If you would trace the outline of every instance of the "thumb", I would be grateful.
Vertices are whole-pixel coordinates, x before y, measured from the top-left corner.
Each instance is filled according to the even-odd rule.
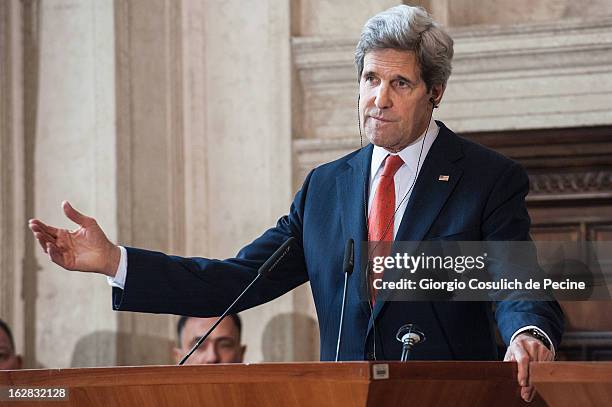
[[[84,215],[72,207],[68,201],[62,201],[62,207],[65,214],[68,218],[77,224],[81,226],[86,226],[90,224],[92,219],[89,217]]]

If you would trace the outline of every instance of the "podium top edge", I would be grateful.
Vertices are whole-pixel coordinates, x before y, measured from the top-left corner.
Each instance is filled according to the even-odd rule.
[[[516,364],[512,362],[478,361],[412,361],[404,363],[395,361],[357,361],[353,362],[260,363],[173,366],[169,365],[147,366],[104,367],[0,371],[0,385],[33,385],[44,386],[59,385],[73,387],[121,386],[134,385],[169,385],[178,384],[284,382],[309,380],[326,381],[359,382],[365,383],[381,378],[375,375],[373,370],[382,368],[388,370],[388,380],[516,380]]]

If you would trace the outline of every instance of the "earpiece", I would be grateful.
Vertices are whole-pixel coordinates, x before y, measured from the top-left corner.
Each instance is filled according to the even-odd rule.
[[[431,104],[432,102],[432,108],[438,108],[438,105],[436,105],[436,102],[434,98],[432,96],[429,100]]]

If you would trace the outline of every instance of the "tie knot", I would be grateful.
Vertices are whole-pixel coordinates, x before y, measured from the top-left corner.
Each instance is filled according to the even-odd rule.
[[[397,171],[404,163],[399,155],[388,155],[385,161],[382,176],[386,176],[393,177]]]

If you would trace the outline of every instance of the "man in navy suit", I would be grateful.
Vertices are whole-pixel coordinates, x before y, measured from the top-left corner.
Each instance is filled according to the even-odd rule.
[[[345,242],[350,238],[356,241],[488,240],[495,241],[529,240],[530,220],[523,202],[529,187],[525,171],[515,162],[454,134],[443,123],[432,120],[433,110],[441,101],[451,69],[454,42],[423,9],[401,5],[374,16],[365,24],[355,55],[359,81],[359,120],[371,144],[335,161],[311,170],[285,217],[231,259],[182,258],[135,248],[121,248],[108,240],[93,218],[82,215],[66,202],[62,205],[67,216],[82,227],[73,232],[48,226],[38,220],[29,221],[31,230],[54,262],[65,268],[107,274],[113,286],[113,307],[118,310],[169,313],[205,317],[219,315],[256,274],[259,267],[291,236],[298,242],[277,267],[274,280],[261,280],[243,297],[235,312],[269,301],[306,282],[310,281],[319,321],[322,360],[334,360],[343,288],[342,260]],[[358,294],[367,276],[358,267],[350,278],[345,317],[345,332],[339,357],[344,360],[398,359],[402,345],[394,338],[398,328],[408,322],[416,323],[426,332],[427,340],[413,351],[413,359],[497,360],[494,320],[508,348],[504,359],[519,362],[518,378],[526,401],[534,395],[528,381],[528,361],[552,360],[563,331],[563,315],[557,302],[500,301],[493,312],[490,302],[388,302]],[[361,264],[364,255],[357,244],[355,264]]]

